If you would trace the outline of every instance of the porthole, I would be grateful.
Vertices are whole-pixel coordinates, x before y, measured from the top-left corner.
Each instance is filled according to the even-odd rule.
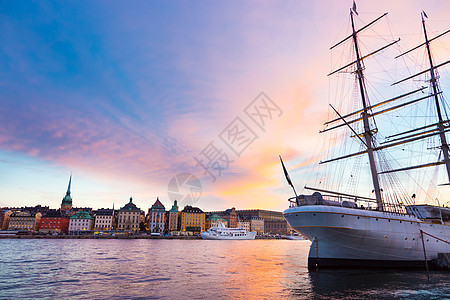
[[[407,240],[407,237],[405,237],[405,240]]]
[[[389,222],[392,220],[388,219],[388,223]]]
[[[402,223],[402,221],[398,221],[401,223]]]
[[[342,219],[344,216],[345,215],[341,215]]]
[[[429,239],[425,240],[428,242],[429,242]]]
[[[378,218],[376,218],[376,221],[378,221]]]
[[[360,219],[359,215],[357,218],[358,219]]]
[[[416,238],[411,239],[414,241],[415,239]]]
[[[316,216],[315,212],[313,215],[314,216]]]

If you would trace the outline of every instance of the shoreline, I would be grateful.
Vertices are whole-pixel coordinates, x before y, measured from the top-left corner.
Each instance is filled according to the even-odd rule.
[[[82,235],[55,235],[57,236],[49,235],[9,235],[1,236],[0,234],[0,239],[158,239],[181,240],[202,240],[201,236],[158,236],[132,235],[114,236],[102,235],[104,236]],[[254,239],[283,240],[288,240],[284,237],[257,237]]]

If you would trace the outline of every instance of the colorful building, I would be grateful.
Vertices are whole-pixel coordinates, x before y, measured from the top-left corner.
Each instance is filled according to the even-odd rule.
[[[166,213],[166,231],[177,231],[178,229],[178,216],[179,214],[178,209],[177,200],[174,200],[174,203],[171,209],[167,212]]]
[[[166,213],[164,205],[160,202],[159,197],[155,202],[149,210],[147,216],[147,222],[148,230],[153,233],[163,233],[165,228],[165,213]]]
[[[69,228],[69,233],[77,233],[81,231],[89,231],[93,229],[94,221],[94,219],[88,212],[84,211],[78,211],[77,213],[70,217]]]
[[[201,209],[187,205],[181,212],[180,215],[180,231],[187,231],[195,233],[200,233],[205,231],[205,213]]]
[[[40,226],[42,214],[40,212],[34,213],[35,212],[20,211],[16,211],[11,214],[9,221],[8,230],[17,230],[34,231],[38,231]]]
[[[214,214],[207,218],[206,217],[205,228],[206,231],[213,227],[217,227],[220,222],[224,224],[225,227],[229,226],[228,225],[228,221],[221,217],[215,214]]]
[[[13,211],[11,210],[4,210],[4,213],[2,225],[1,229],[3,230],[7,230],[9,225],[10,217],[12,215]]]
[[[62,233],[67,234],[69,229],[69,224],[70,220],[69,216],[64,213],[58,210],[51,210],[42,216],[39,231],[45,233]]]
[[[136,207],[136,205],[132,203],[132,197],[130,197],[129,203],[128,203],[118,211],[118,230],[137,231],[139,230],[139,226],[141,211],[140,209]]]
[[[215,214],[216,214],[227,220],[229,229],[230,228],[237,228],[238,226],[238,216],[234,207],[226,210],[222,212],[215,212]]]
[[[68,187],[66,194],[63,199],[61,205],[61,211],[68,213],[72,208],[72,199],[70,190],[71,186],[71,181],[72,175],[70,175],[70,177]]]
[[[0,209],[0,231],[2,228],[5,217],[5,212],[7,212],[3,209]]]
[[[111,230],[115,229],[116,226],[114,209],[102,209],[104,208],[97,210],[94,214],[95,218],[94,225],[94,230]]]

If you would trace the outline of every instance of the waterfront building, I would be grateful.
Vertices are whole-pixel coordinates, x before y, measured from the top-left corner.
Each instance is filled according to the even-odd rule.
[[[257,232],[257,235],[261,235],[264,234],[264,223],[265,223],[264,219],[256,217],[251,217],[249,218],[250,224],[250,231],[254,231]]]
[[[3,226],[3,222],[4,222],[6,210],[2,209],[0,209],[0,230],[1,230]]]
[[[254,217],[269,221],[270,220],[285,220],[285,219],[282,212],[266,210],[258,209],[251,209],[247,210],[236,210],[237,215],[241,217]]]
[[[8,229],[9,223],[9,219],[13,213],[13,211],[9,209],[10,210],[5,210],[7,209],[3,210],[3,220],[1,229],[4,230]]]
[[[286,235],[289,233],[288,226],[286,220],[270,220],[264,222],[264,232],[267,233],[273,234]]]
[[[20,211],[16,211],[11,214],[9,221],[8,230],[17,230],[34,231],[38,231],[41,221],[42,214],[40,212],[34,213],[35,212]]]
[[[114,209],[103,209],[103,208],[98,210],[94,213],[95,217],[94,226],[94,230],[112,230],[114,229],[115,219]]]
[[[215,214],[214,214],[206,218],[205,227],[205,229],[206,231],[213,227],[217,227],[220,222],[222,222],[226,228],[228,225],[228,221],[221,217]]]
[[[70,175],[70,177],[68,187],[66,194],[63,199],[61,205],[61,211],[64,212],[68,213],[72,208],[72,203],[71,190],[70,192],[71,186],[71,181],[72,175]]]
[[[250,227],[251,229],[250,222],[249,220],[239,220],[238,223],[237,227],[240,228],[244,229],[248,232],[250,232]]]
[[[166,231],[177,231],[178,229],[178,216],[179,214],[178,209],[177,200],[174,200],[174,203],[171,209],[167,212],[166,213]]]
[[[141,211],[133,202],[132,204],[132,197],[130,197],[129,203],[128,203],[118,211],[118,230],[122,230],[137,231],[139,230],[139,226]]]
[[[237,228],[238,226],[238,216],[235,208],[234,207],[221,212],[212,212],[220,216],[226,220],[227,220],[229,229],[230,228]]]
[[[85,211],[78,211],[77,213],[70,217],[69,228],[69,233],[76,233],[82,231],[88,231],[93,229],[94,221],[93,217],[87,212]]]
[[[188,205],[181,211],[180,216],[180,231],[188,231],[194,233],[200,233],[205,231],[205,213],[201,209],[197,207],[193,207]]]
[[[158,197],[157,199],[150,209],[149,209],[147,217],[147,222],[148,230],[153,233],[163,233],[164,231],[165,219],[165,208],[164,206],[160,201]]]
[[[39,231],[45,233],[62,233],[67,234],[69,229],[69,224],[70,220],[69,216],[62,212],[58,210],[51,210],[42,216]]]

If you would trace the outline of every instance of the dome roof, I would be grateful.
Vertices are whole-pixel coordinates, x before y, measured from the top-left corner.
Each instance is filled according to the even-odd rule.
[[[71,217],[71,219],[93,219],[93,218],[88,212],[84,211],[78,211],[76,214]]]

